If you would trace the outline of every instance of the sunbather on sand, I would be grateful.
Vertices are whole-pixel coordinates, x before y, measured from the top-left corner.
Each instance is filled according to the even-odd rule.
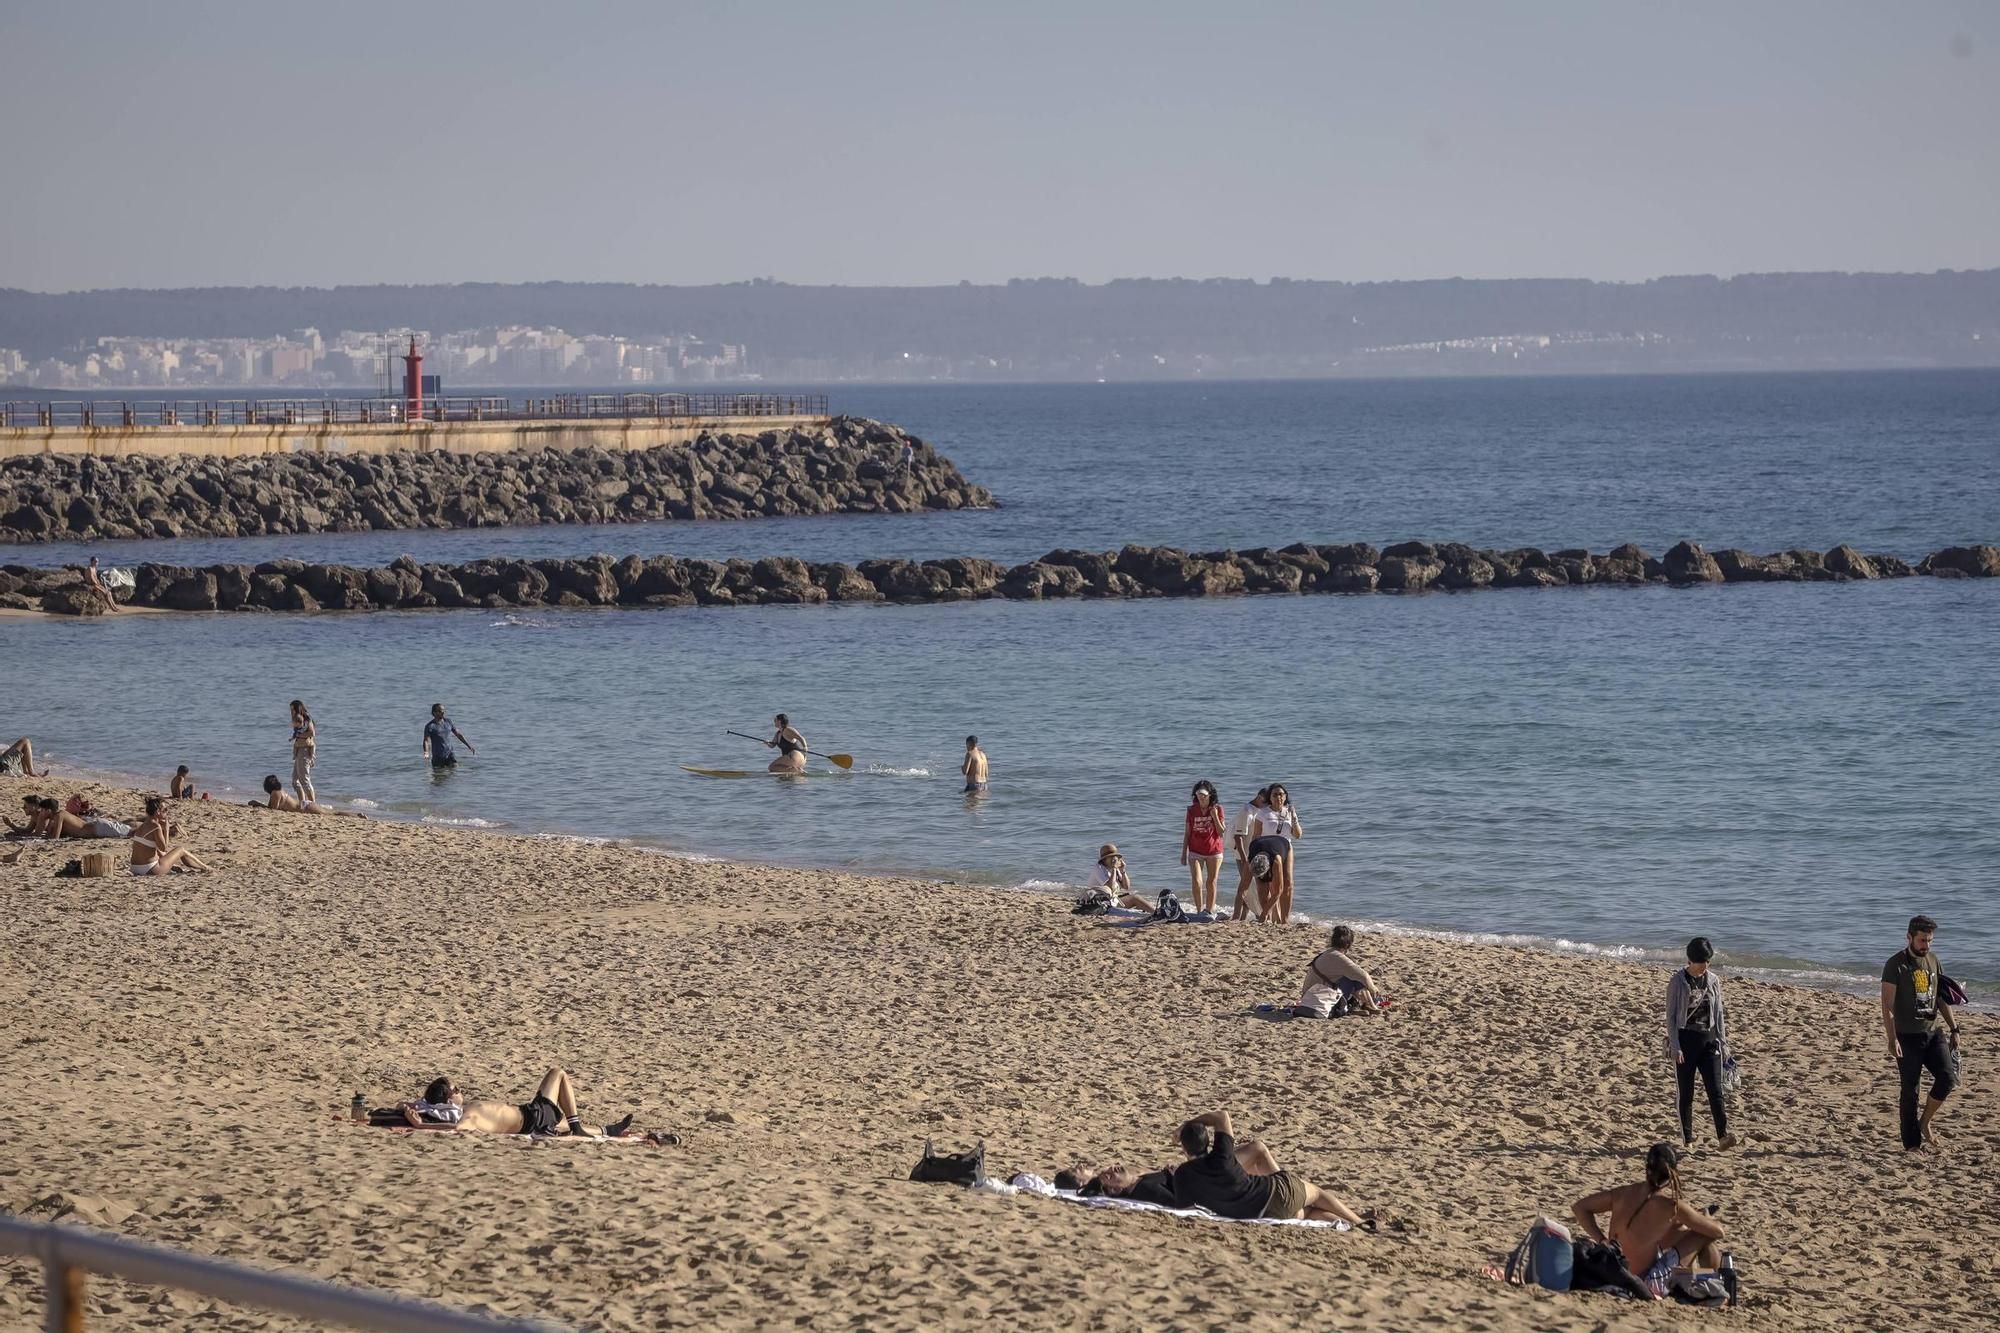
[[[1227,1111],[1201,1115],[1182,1124],[1177,1137],[1187,1160],[1172,1170],[1177,1207],[1202,1207],[1222,1217],[1236,1219],[1268,1218],[1277,1219],[1340,1220],[1359,1227],[1364,1219],[1341,1200],[1295,1173],[1281,1168],[1262,1141],[1253,1140],[1238,1147]]]
[[[360,818],[367,817],[357,812],[349,812],[328,810],[315,800],[300,798],[285,790],[283,782],[274,774],[270,774],[263,780],[262,787],[268,797],[265,802],[248,802],[253,806],[263,805],[271,810],[316,815],[341,815]]]
[[[1115,844],[1107,843],[1101,846],[1100,853],[1092,872],[1091,887],[1100,889],[1110,896],[1115,905],[1142,911],[1151,911],[1154,905],[1134,892],[1125,861]]]
[[[581,1121],[571,1079],[561,1067],[550,1068],[530,1102],[518,1105],[491,1101],[465,1102],[455,1083],[444,1077],[431,1082],[420,1101],[402,1104],[406,1122],[415,1129],[554,1136],[621,1137],[627,1133],[634,1117],[629,1114],[619,1121],[602,1127],[588,1126]]]
[[[178,867],[201,873],[209,873],[212,869],[194,856],[189,848],[172,844],[172,829],[164,813],[165,798],[150,795],[145,802],[146,817],[131,833],[130,873],[135,876],[164,876]]]
[[[1645,1181],[1604,1190],[1576,1202],[1572,1212],[1577,1223],[1588,1236],[1617,1245],[1632,1273],[1637,1274],[1656,1297],[1663,1297],[1674,1271],[1699,1261],[1706,1268],[1720,1267],[1719,1243],[1725,1233],[1720,1223],[1685,1202],[1677,1168],[1681,1156],[1669,1143],[1655,1143],[1646,1156]],[[1597,1216],[1609,1213],[1609,1229],[1600,1228]]]
[[[41,777],[47,772],[46,768],[39,771],[35,768],[32,743],[30,738],[23,736],[0,752],[0,775],[9,776]]]
[[[22,805],[30,810],[30,826],[25,830],[10,820],[5,821],[16,834],[54,839],[109,839],[129,836],[129,828],[93,812],[87,816],[80,816],[62,807],[51,797],[25,797]]]
[[[10,818],[0,815],[0,823],[4,823],[8,831],[6,837],[14,838],[42,837],[43,815],[39,796],[32,794],[21,796],[20,801],[27,824],[17,824]]]
[[[1384,1003],[1375,982],[1349,955],[1355,944],[1355,932],[1343,923],[1332,928],[1328,947],[1312,959],[1305,975],[1300,998],[1293,1011],[1296,1016],[1324,1018],[1352,1013],[1370,1016],[1380,1015]]]
[[[1175,1207],[1171,1167],[1142,1174],[1120,1164],[1114,1164],[1094,1172],[1085,1164],[1057,1173],[1054,1183],[1058,1189],[1072,1190],[1085,1197],[1108,1196],[1168,1207]]]

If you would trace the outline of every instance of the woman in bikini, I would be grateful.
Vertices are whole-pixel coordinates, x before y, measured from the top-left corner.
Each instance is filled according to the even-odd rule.
[[[316,801],[316,793],[311,778],[311,772],[316,756],[316,726],[302,701],[295,699],[289,704],[292,728],[291,738],[293,758],[292,778],[294,787],[301,802],[310,805]]]
[[[134,876],[166,875],[176,868],[184,868],[199,873],[210,873],[212,868],[195,857],[189,849],[172,845],[170,825],[164,814],[164,798],[149,795],[145,804],[145,817],[131,834],[130,873]]]
[[[1202,779],[1194,785],[1191,804],[1186,811],[1181,863],[1190,869],[1191,889],[1196,911],[1213,914],[1216,908],[1218,875],[1222,857],[1226,817],[1212,782]]]
[[[780,756],[769,764],[768,771],[775,773],[802,772],[806,768],[807,742],[803,735],[791,726],[786,715],[781,713],[774,717],[775,734],[766,744],[781,751]]]

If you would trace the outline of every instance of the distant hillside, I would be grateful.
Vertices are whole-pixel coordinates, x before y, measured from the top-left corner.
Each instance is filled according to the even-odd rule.
[[[1447,280],[1360,284],[1314,281],[1132,279],[1091,286],[1058,278],[932,288],[805,287],[765,281],[705,287],[556,283],[392,287],[111,290],[58,294],[0,290],[0,344],[35,358],[61,354],[99,336],[268,337],[299,328],[455,330],[520,323],[631,337],[680,333],[749,346],[752,369],[773,377],[1151,378],[1196,375],[1399,374],[1574,370],[2000,365],[2000,270],[1924,274],[1791,274],[1673,277],[1632,284],[1566,280]]]

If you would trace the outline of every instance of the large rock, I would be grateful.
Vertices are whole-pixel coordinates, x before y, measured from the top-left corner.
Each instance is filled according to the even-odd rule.
[[[1917,567],[1917,573],[1945,577],[1957,576],[1985,578],[2000,577],[2000,547],[1985,545],[1946,548],[1926,556]]]
[[[1443,564],[1433,559],[1423,559],[1387,554],[1388,547],[1377,566],[1380,588],[1385,591],[1418,592],[1428,588],[1443,572]]]
[[[48,614],[70,616],[91,616],[107,614],[100,599],[79,587],[68,587],[45,591],[40,600],[41,610]]]
[[[1850,545],[1842,544],[1828,551],[1824,558],[1824,567],[1838,576],[1849,579],[1866,580],[1876,579],[1879,575],[1873,562]]]
[[[202,571],[177,580],[166,588],[156,604],[166,609],[186,611],[210,611],[218,609],[217,580],[213,573]]]
[[[1725,577],[1717,562],[1699,544],[1683,541],[1670,549],[1661,560],[1668,582],[1681,586],[1702,583],[1722,583]]]

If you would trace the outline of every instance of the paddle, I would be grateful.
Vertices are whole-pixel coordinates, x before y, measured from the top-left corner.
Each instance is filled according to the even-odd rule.
[[[853,768],[854,760],[852,755],[843,753],[825,754],[816,751],[806,750],[808,754],[825,759],[840,769],[847,770]],[[769,744],[764,738],[729,730],[725,733],[739,738],[753,740],[760,744]]]

